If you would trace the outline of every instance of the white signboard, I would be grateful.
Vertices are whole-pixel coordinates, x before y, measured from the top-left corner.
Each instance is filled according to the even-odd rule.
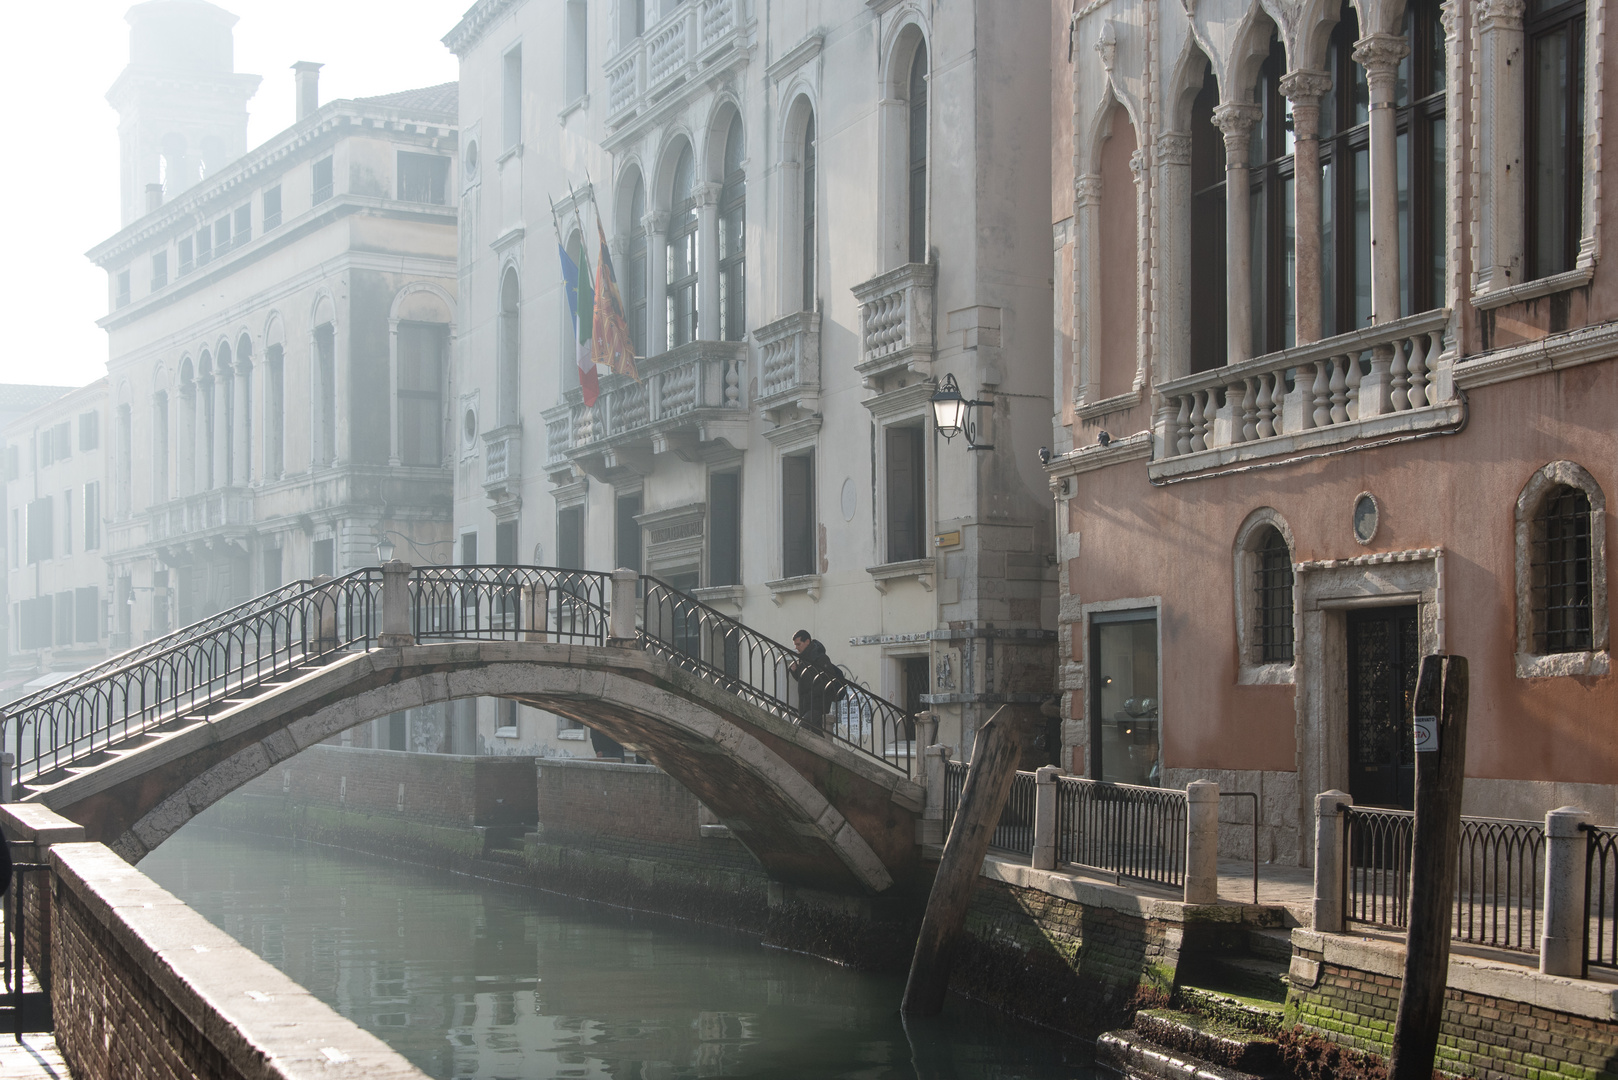
[[[1414,735],[1415,751],[1420,752],[1437,751],[1439,747],[1438,720],[1437,716],[1415,716],[1414,721]]]

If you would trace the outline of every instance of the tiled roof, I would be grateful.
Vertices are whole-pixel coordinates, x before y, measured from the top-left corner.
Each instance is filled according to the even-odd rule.
[[[429,87],[402,91],[380,96],[355,99],[360,103],[376,105],[404,110],[418,110],[456,115],[458,108],[458,82],[453,81]]]
[[[77,387],[35,385],[25,384],[0,384],[0,413],[20,415],[56,400],[73,391]]]

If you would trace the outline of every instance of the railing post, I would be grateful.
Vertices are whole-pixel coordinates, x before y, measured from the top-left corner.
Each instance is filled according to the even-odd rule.
[[[927,745],[923,752],[923,781],[925,789],[925,798],[923,814],[917,826],[917,844],[942,845],[946,839],[943,825],[945,808],[947,764],[950,758],[950,748],[940,745]]]
[[[1353,804],[1352,797],[1345,792],[1333,789],[1317,794],[1315,801],[1315,842],[1314,867],[1313,930],[1324,933],[1341,933],[1345,929],[1343,859],[1346,838],[1346,817],[1341,808]]]
[[[611,594],[609,608],[609,645],[630,646],[636,644],[636,625],[637,589],[641,574],[628,568],[618,568],[611,572]]]
[[[1543,974],[1580,978],[1584,971],[1586,924],[1586,886],[1588,837],[1581,827],[1589,817],[1585,810],[1570,805],[1547,812],[1545,819],[1546,852],[1545,856],[1544,913],[1539,969]]]
[[[1184,887],[1184,902],[1188,904],[1209,905],[1217,903],[1219,789],[1217,782],[1198,780],[1187,785],[1186,869]]]
[[[1056,865],[1057,837],[1057,778],[1061,770],[1051,764],[1038,768],[1035,772],[1035,817],[1031,864],[1035,869],[1054,870]]]
[[[524,627],[524,640],[531,642],[548,642],[547,626],[548,622],[548,586],[541,581],[522,586],[522,596]]]
[[[0,754],[0,803],[9,803],[13,801],[12,791],[15,772],[16,756],[10,752]]]
[[[411,622],[411,603],[409,581],[414,566],[401,560],[392,560],[382,566],[383,581],[381,630],[377,640],[380,648],[401,648],[416,645]]]

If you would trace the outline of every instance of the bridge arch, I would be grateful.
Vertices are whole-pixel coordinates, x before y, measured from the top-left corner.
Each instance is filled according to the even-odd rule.
[[[839,892],[882,893],[910,875],[915,863],[914,830],[923,798],[919,786],[831,739],[779,718],[662,657],[634,647],[479,641],[392,648],[351,654],[197,724],[92,768],[42,794],[40,800],[85,825],[90,837],[107,843],[133,864],[211,804],[311,745],[390,712],[484,695],[512,699],[586,723],[641,752],[699,797],[778,880]]]

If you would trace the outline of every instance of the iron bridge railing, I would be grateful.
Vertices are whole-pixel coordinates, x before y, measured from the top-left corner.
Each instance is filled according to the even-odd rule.
[[[817,731],[913,776],[917,754],[914,716],[831,670],[805,670],[796,652],[656,578],[643,575],[639,633],[646,649],[715,683],[774,716]]]
[[[382,634],[384,571],[373,566],[330,579],[295,582],[144,644],[8,705],[0,719],[0,747],[14,753],[18,781],[49,784],[64,777],[66,767],[92,765],[124,739],[181,725],[298,671],[351,651],[378,648]],[[642,577],[637,632],[645,649],[665,657],[776,716],[809,727],[911,776],[916,755],[914,719],[897,706],[831,672],[799,678],[795,652],[654,578]],[[543,566],[411,567],[407,581],[410,633],[421,643],[461,639],[532,641],[604,646],[609,639],[612,574]]]
[[[1529,953],[1539,951],[1544,904],[1543,889],[1546,848],[1543,822],[1462,817],[1458,873],[1451,928],[1452,940]],[[1347,920],[1396,929],[1407,929],[1414,816],[1408,811],[1343,806],[1347,831],[1343,851],[1344,912]]]

